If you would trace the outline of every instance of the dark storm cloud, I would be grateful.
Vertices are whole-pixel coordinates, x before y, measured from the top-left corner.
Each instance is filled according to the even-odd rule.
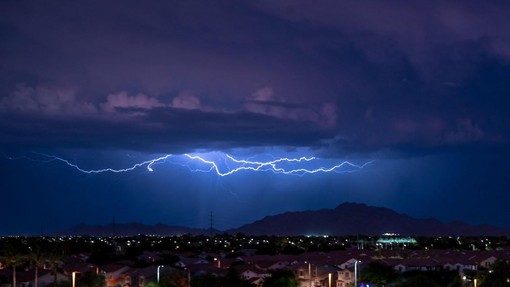
[[[132,107],[116,107],[113,113],[80,117],[57,117],[50,115],[5,114],[1,116],[0,128],[3,133],[2,144],[6,147],[11,145],[20,148],[67,148],[124,149],[166,153],[171,152],[188,152],[199,148],[222,149],[246,147],[284,145],[299,146],[316,146],[320,144],[320,138],[331,136],[328,131],[317,127],[314,123],[285,120],[248,112],[221,113],[163,107],[148,109]]]
[[[423,151],[460,146],[498,146],[507,144],[510,124],[506,111],[510,106],[508,78],[510,74],[509,4],[505,2],[447,1],[432,4],[427,1],[400,2],[346,1],[260,1],[249,3],[219,1],[212,5],[205,2],[157,1],[150,4],[128,1],[57,2],[5,1],[1,8],[0,37],[0,83],[3,142],[10,144],[64,143],[91,146],[124,146],[144,148],[174,146],[206,147],[209,140],[226,147],[257,145],[308,145],[329,144],[329,154],[353,151],[371,152],[390,149],[405,152]]]
[[[292,67],[292,55],[281,45],[286,39],[284,28],[272,27],[277,21],[266,22],[263,16],[229,1],[220,1],[211,6],[200,2],[159,1],[149,5],[132,2],[109,2],[97,1],[84,4],[78,3],[58,3],[42,4],[27,2],[5,10],[5,30],[14,31],[6,34],[5,52],[10,54],[3,71],[7,74],[15,70],[21,74],[29,74],[37,80],[64,85],[78,86],[82,90],[102,93],[118,90],[135,89],[143,92],[164,94],[170,92],[190,89],[201,92],[214,93],[221,92],[223,98],[248,95],[260,87],[269,83],[272,78],[285,78],[287,67],[277,67],[283,63]],[[15,85],[22,79],[13,79]],[[292,81],[286,80],[289,87]],[[267,45],[267,49],[260,48]]]
[[[510,6],[506,1],[481,2],[477,1],[443,1],[431,4],[427,1],[397,2],[349,1],[323,1],[319,3],[313,3],[305,1],[259,1],[258,7],[291,21],[300,22],[308,22],[326,28],[336,29],[343,32],[360,47],[364,49],[367,56],[374,61],[383,62],[395,59],[399,52],[407,54],[412,62],[429,61],[428,53],[435,53],[436,47],[460,46],[464,44],[484,43],[487,51],[508,59],[510,55],[510,44],[505,32],[510,26],[507,10]],[[392,53],[388,50],[401,50]],[[381,56],[394,56],[388,59]]]
[[[383,148],[406,149],[433,148],[475,144],[500,145],[508,141],[509,121],[504,110],[510,106],[508,97],[509,85],[502,79],[509,75],[510,41],[505,32],[510,26],[507,3],[498,1],[487,3],[469,1],[461,3],[448,1],[432,4],[426,1],[375,3],[371,1],[324,1],[319,4],[302,1],[261,1],[258,6],[270,13],[298,24],[314,27],[319,31],[329,30],[344,40],[331,41],[331,36],[325,40],[317,37],[307,45],[310,51],[330,52],[330,60],[336,60],[349,71],[351,83],[342,87],[343,93],[337,97],[339,121],[339,147],[377,150]]]
[[[508,172],[510,123],[510,36],[510,1],[303,1],[299,0],[215,1],[36,1],[0,0],[0,153],[1,191],[6,214],[19,214],[0,232],[13,233],[39,228],[32,220],[49,213],[48,222],[63,227],[88,219],[101,224],[111,219],[182,223],[209,217],[211,210],[236,219],[236,225],[284,211],[331,208],[346,200],[388,207],[420,217],[436,216],[444,220],[460,219],[473,223],[494,223],[508,226],[509,216],[504,211],[509,198]],[[30,161],[31,150],[59,156],[85,168],[124,167],[151,159],[154,153],[207,152],[213,150],[229,152],[245,159],[255,155],[291,156],[314,155],[332,163],[345,159],[361,164],[375,160],[358,173],[285,177],[268,173],[243,173],[220,178],[208,173],[191,173],[180,165],[162,164],[150,174],[145,168],[124,174],[85,175],[59,161]]]

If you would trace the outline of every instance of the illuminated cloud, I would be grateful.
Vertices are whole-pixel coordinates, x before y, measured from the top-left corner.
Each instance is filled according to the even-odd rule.
[[[146,95],[141,93],[134,96],[130,96],[125,92],[121,92],[117,93],[108,95],[105,103],[100,103],[101,110],[105,112],[114,112],[120,108],[131,108],[150,109],[160,107],[165,107],[166,105],[162,103],[157,99]]]
[[[177,140],[181,146],[198,146],[196,137],[211,136],[226,147],[264,144],[319,147],[321,143],[336,141],[336,145],[321,148],[338,149],[338,153],[353,149],[366,151],[432,149],[469,144],[488,145],[507,143],[510,124],[505,107],[509,105],[507,77],[509,40],[506,35],[510,25],[506,12],[508,4],[470,2],[461,4],[451,2],[373,3],[369,1],[311,3],[304,1],[260,1],[238,5],[228,0],[212,7],[201,1],[191,3],[161,2],[149,5],[105,3],[93,1],[85,10],[80,3],[49,5],[34,3],[5,4],[0,11],[3,21],[0,36],[2,63],[0,70],[0,102],[1,132],[7,137],[29,142],[41,140],[40,132],[46,131],[54,138],[67,138],[74,128],[76,142],[87,142],[87,133],[102,134],[102,139],[132,137],[142,134],[156,146],[172,145]],[[70,121],[58,121],[59,117],[74,117],[73,128]],[[37,132],[30,129],[30,120],[38,122]],[[341,143],[334,140],[336,135],[342,138]]]
[[[266,115],[277,118],[298,121],[306,121],[315,123],[321,127],[331,128],[335,126],[336,122],[336,106],[332,103],[324,103],[317,107],[304,104],[292,103],[284,99],[280,99],[274,96],[274,92],[272,87],[264,87],[255,91],[251,96],[247,98],[244,106],[247,111],[260,114]]]
[[[171,106],[175,108],[188,109],[200,109],[201,107],[200,99],[192,93],[188,91],[184,92],[182,92],[177,96],[172,99],[172,104]]]
[[[29,113],[51,115],[69,115],[94,114],[98,112],[97,108],[92,104],[82,101],[77,100],[75,94],[72,90],[62,89],[53,89],[41,86],[38,86],[34,88],[24,85],[19,85],[17,89],[8,96],[0,99],[0,111],[7,113]]]

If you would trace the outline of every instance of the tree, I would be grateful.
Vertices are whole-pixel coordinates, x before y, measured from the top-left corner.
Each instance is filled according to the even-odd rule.
[[[360,282],[372,283],[370,285],[374,284],[376,286],[384,286],[390,283],[396,279],[396,274],[393,268],[390,266],[380,263],[374,261],[374,262],[369,263],[369,265],[361,271]]]
[[[436,284],[433,279],[429,277],[424,273],[420,271],[416,273],[414,272],[413,271],[413,276],[408,276],[411,274],[406,274],[405,278],[401,279],[399,283],[398,283],[393,286],[402,287],[443,287],[441,286]]]
[[[194,287],[214,287],[219,285],[217,277],[211,274],[203,274],[205,275],[195,276],[192,279],[191,286]]]
[[[276,270],[272,272],[270,277],[268,277],[264,280],[263,287],[296,287],[298,286],[298,282],[294,274],[291,270],[285,269],[279,269],[281,270]]]
[[[464,270],[464,274],[468,282],[474,282],[476,278],[478,281],[479,279],[479,272],[476,270],[472,270],[466,269],[468,270]]]
[[[35,287],[38,287],[38,273],[39,267],[43,266],[46,255],[43,251],[40,245],[36,244],[35,246],[34,244],[34,248],[30,248],[30,254],[29,252],[28,257],[29,262],[33,265],[35,269],[34,282]]]
[[[459,275],[457,271],[453,270],[424,271],[419,271],[409,271],[402,274],[397,284],[393,286],[404,287],[457,287],[461,287],[463,282]]]
[[[57,244],[49,254],[48,256],[49,262],[53,271],[54,277],[53,287],[58,285],[58,269],[62,267],[64,256],[62,249],[61,249]]]
[[[5,260],[8,266],[12,267],[12,282],[13,286],[16,286],[17,282],[16,281],[16,267],[20,266],[25,260],[25,259],[23,256],[19,255],[9,255],[11,256],[7,256]]]
[[[229,269],[225,277],[222,278],[223,283],[222,286],[227,287],[248,287],[252,286],[250,282],[242,277],[241,276],[238,271],[234,268],[229,268]]]
[[[498,260],[493,264],[491,271],[493,272],[487,272],[483,274],[481,280],[480,287],[505,287],[510,286],[510,262],[506,261]]]
[[[187,274],[179,270],[180,271],[177,271],[165,273],[161,276],[159,287],[188,287],[188,281]]]
[[[13,267],[12,268],[12,286],[16,286],[17,282],[16,281],[16,268],[26,262],[27,259],[22,246],[14,246],[10,241],[10,243],[6,245],[6,249],[3,256],[3,261],[5,261],[7,266]]]
[[[48,287],[72,287],[71,284],[71,282],[66,280],[61,280],[63,281],[60,281],[56,283],[51,283],[46,286]]]
[[[79,285],[79,286],[84,287],[105,287],[105,280],[104,276],[96,274],[96,273],[91,271],[87,271],[78,279]]]

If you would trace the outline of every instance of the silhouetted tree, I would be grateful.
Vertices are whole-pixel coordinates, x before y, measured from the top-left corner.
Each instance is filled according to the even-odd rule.
[[[176,271],[165,273],[161,276],[159,287],[186,287],[188,286],[188,282],[187,273],[185,275],[185,272],[179,270],[177,271]]]
[[[505,287],[510,286],[510,262],[498,260],[492,265],[491,272],[486,272],[481,275],[481,281],[479,287]]]
[[[397,277],[395,272],[392,267],[381,263],[376,262],[372,262],[360,272],[360,281],[363,282],[371,283],[377,286],[384,286],[394,281]]]
[[[5,246],[6,248],[3,253],[2,259],[6,264],[8,266],[12,268],[12,286],[16,286],[17,282],[16,277],[16,268],[27,262],[27,258],[24,246],[18,244],[17,246],[14,242],[10,242]]]
[[[35,269],[34,282],[35,287],[38,287],[38,275],[39,267],[42,267],[46,258],[47,258],[47,255],[43,250],[39,244],[35,244],[33,248],[31,248],[27,258],[31,265],[33,265]]]
[[[66,280],[61,280],[63,281],[59,281],[55,283],[55,282],[48,284],[47,287],[72,287],[72,283],[71,282]]]
[[[215,276],[211,274],[204,274],[206,275],[193,276],[192,280],[191,281],[191,286],[194,287],[214,287],[218,286],[218,278]]]
[[[462,280],[459,275],[457,271],[451,270],[440,270],[438,271],[412,271],[406,272],[399,277],[398,283],[395,283],[394,286],[401,287],[462,287]]]
[[[432,278],[429,277],[425,274],[420,272],[416,274],[413,274],[413,276],[409,276],[409,274],[403,278],[397,283],[393,286],[400,287],[442,287],[444,286],[437,285]]]
[[[62,267],[63,263],[64,256],[62,248],[58,245],[54,245],[52,250],[49,252],[48,257],[49,262],[53,272],[54,278],[53,286],[55,286],[55,287],[59,285],[58,278],[58,272],[61,267]]]
[[[88,262],[92,263],[95,265],[102,265],[108,263],[112,261],[112,255],[114,252],[114,247],[111,245],[104,243],[98,243],[93,246],[91,254],[88,260]]]
[[[264,280],[263,287],[296,287],[298,286],[298,282],[296,278],[295,279],[295,275],[291,270],[283,269],[279,269],[281,270],[276,270],[272,272],[270,277],[268,277]]]
[[[229,268],[229,270],[226,275],[226,276],[222,278],[223,283],[222,286],[227,287],[248,287],[252,286],[249,281],[242,278],[238,271],[234,268]]]
[[[78,280],[79,286],[82,287],[105,287],[105,280],[104,276],[96,274],[97,273],[90,271],[86,271]]]

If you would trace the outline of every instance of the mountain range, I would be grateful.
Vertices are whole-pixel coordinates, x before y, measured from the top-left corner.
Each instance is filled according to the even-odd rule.
[[[272,216],[268,216],[262,219],[240,227],[224,231],[205,229],[199,229],[161,224],[151,225],[145,225],[140,223],[118,224],[111,224],[104,226],[97,226],[81,224],[57,234],[62,235],[88,235],[95,236],[153,234],[166,236],[188,234],[197,235],[202,234],[207,235],[213,233],[243,233],[249,235],[279,235],[283,236],[312,235],[333,235],[337,236],[361,234],[366,235],[378,235],[389,232],[403,235],[424,236],[499,236],[510,235],[510,229],[487,225],[472,225],[459,221],[445,223],[433,218],[427,219],[419,219],[411,217],[405,214],[401,214],[387,208],[368,206],[364,204],[352,203],[343,203],[333,209],[324,209],[313,211],[288,212]]]

